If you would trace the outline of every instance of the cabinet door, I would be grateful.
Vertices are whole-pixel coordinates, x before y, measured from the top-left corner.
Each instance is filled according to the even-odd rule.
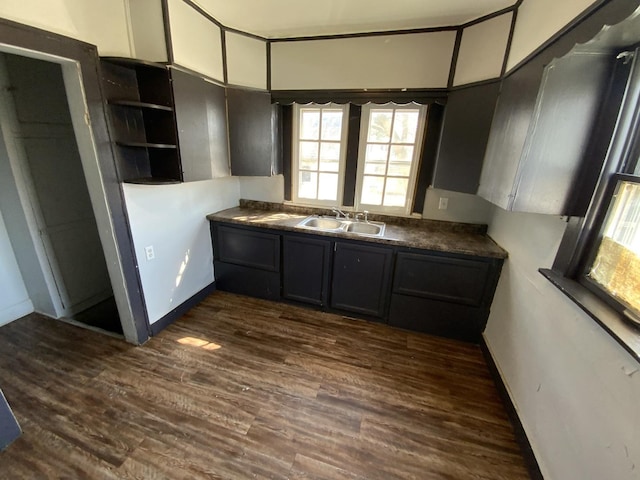
[[[191,75],[175,69],[171,69],[172,81],[175,103],[175,112],[183,171],[184,181],[196,181],[229,176],[229,157],[225,89],[199,77]]]
[[[279,235],[272,234],[225,225],[214,225],[214,258],[222,262],[258,269],[275,272],[280,272],[280,239]]]
[[[283,297],[289,299],[321,306],[325,306],[328,291],[329,265],[331,241],[325,240],[286,235],[283,238]]]
[[[227,93],[229,128],[230,158],[232,175],[243,176],[270,176],[281,173],[282,168],[276,160],[280,158],[279,125],[277,111],[277,107],[271,104],[271,98],[268,92],[253,91],[233,88],[228,88]]]
[[[335,246],[331,295],[331,306],[334,308],[382,318],[385,314],[390,285],[393,251],[389,248],[339,242],[336,242]]]
[[[449,95],[445,111],[442,131],[433,181],[433,187],[454,191],[473,194],[477,192],[494,111],[500,86],[499,81],[490,84],[471,87],[453,91]]]

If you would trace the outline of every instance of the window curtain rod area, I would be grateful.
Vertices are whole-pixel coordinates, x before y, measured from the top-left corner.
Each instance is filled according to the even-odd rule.
[[[412,103],[423,105],[437,104],[445,106],[447,99],[447,89],[405,89],[399,90],[371,89],[369,90],[286,90],[275,90],[271,92],[271,103],[283,105],[316,103],[317,104],[325,104],[329,103],[363,105],[369,103],[377,104],[394,103],[402,105]]]

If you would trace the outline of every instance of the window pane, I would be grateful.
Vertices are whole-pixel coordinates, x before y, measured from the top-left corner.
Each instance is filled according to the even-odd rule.
[[[407,177],[410,175],[413,152],[413,147],[409,146],[392,146],[390,153],[390,162],[388,171],[388,175],[395,176],[403,176]]]
[[[313,172],[309,172],[301,171],[299,174],[298,196],[301,198],[316,199],[317,197],[317,173]]]
[[[386,166],[389,147],[388,145],[377,145],[367,145],[365,160],[365,174],[385,175],[386,171]]]
[[[405,207],[406,196],[408,185],[408,179],[400,178],[388,178],[385,193],[383,206],[391,207]]]
[[[393,142],[404,143],[415,143],[419,114],[418,110],[400,110],[396,112],[393,133]]]
[[[330,200],[334,201],[337,200],[338,184],[338,175],[333,173],[320,173],[319,178],[318,199],[323,200]]]
[[[390,141],[391,127],[393,114],[393,110],[371,110],[368,136],[368,142],[381,142],[385,143]]]
[[[338,172],[339,168],[340,143],[328,143],[322,142],[320,149],[320,170],[323,171]]]
[[[302,170],[318,170],[318,152],[319,142],[304,142],[300,141],[299,162],[299,168]]]
[[[371,205],[381,205],[384,186],[384,177],[364,176],[363,181],[361,200],[361,203]]]
[[[300,139],[317,140],[319,137],[320,109],[301,109],[300,114]]]
[[[342,122],[343,115],[341,110],[329,110],[325,109],[322,113],[322,140],[328,140],[339,141],[341,140]]]
[[[614,297],[640,313],[640,185],[627,182],[621,182],[614,197],[613,206],[609,209],[606,225],[596,258],[588,275],[593,280]]]

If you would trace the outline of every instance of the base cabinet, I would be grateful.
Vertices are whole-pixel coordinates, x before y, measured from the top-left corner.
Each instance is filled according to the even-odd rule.
[[[329,285],[329,277],[331,250],[331,241],[306,236],[284,235],[283,242],[282,296],[287,299],[306,303],[318,306],[323,306],[327,305]]]
[[[275,300],[280,299],[280,235],[267,233],[254,229],[250,229],[222,224],[211,223],[211,229],[214,252],[214,272],[216,283],[218,289],[260,298]]]
[[[217,289],[265,299],[295,301],[330,311],[346,313],[372,320],[384,322],[396,327],[478,343],[484,329],[502,265],[503,259],[478,257],[380,245],[369,242],[242,226],[221,222],[211,222],[214,256],[214,271]]]
[[[483,259],[478,260],[417,253],[399,252],[397,256],[389,313],[389,324],[397,327],[469,341],[478,342],[486,324],[493,295],[501,268],[502,260]]]
[[[393,256],[393,250],[389,248],[350,243],[336,242],[333,260],[333,274],[331,290],[331,304],[333,308],[380,318],[385,317],[390,282]]]

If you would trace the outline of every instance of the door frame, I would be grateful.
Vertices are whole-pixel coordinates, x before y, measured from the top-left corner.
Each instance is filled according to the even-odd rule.
[[[114,155],[108,130],[104,99],[100,82],[100,69],[97,48],[90,44],[4,19],[0,19],[0,52],[24,56],[61,64],[70,113],[92,206],[95,216],[113,290],[125,337],[129,343],[141,344],[148,340],[150,331],[122,189],[117,177]]]

